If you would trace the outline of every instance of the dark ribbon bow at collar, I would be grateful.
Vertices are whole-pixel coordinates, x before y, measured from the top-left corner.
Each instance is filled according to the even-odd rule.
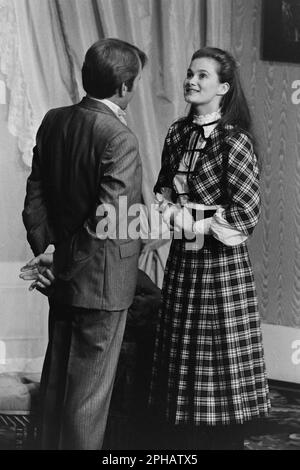
[[[192,121],[194,125],[195,129],[197,129],[200,133],[203,139],[207,140],[211,132],[211,131],[209,128],[210,125],[217,124],[219,121],[219,119],[205,124],[200,123],[200,119],[195,116],[194,116]]]

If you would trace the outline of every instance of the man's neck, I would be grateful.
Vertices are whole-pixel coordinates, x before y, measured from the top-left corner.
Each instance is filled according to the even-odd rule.
[[[90,98],[101,102],[105,100],[110,102],[122,109],[123,109],[121,105],[120,104],[118,99],[114,99],[114,97],[104,98],[97,98],[91,95],[87,94],[87,98],[88,97]]]
[[[126,108],[126,106],[124,106],[123,100],[119,98],[120,97],[114,95],[114,96],[107,98],[105,98],[109,101],[110,101],[121,108],[124,111]]]
[[[126,114],[124,110],[114,101],[113,101],[109,98],[110,99],[107,98],[101,99],[93,97],[89,95],[86,96],[90,98],[90,99],[95,100],[107,106],[107,107],[111,109],[111,110],[118,118],[123,124],[127,125],[126,118]]]

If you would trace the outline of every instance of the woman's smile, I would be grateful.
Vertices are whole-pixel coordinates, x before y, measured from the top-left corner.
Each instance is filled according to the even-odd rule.
[[[185,90],[186,93],[192,93],[196,92],[197,93],[201,91],[199,90],[194,88],[188,87],[186,87]]]

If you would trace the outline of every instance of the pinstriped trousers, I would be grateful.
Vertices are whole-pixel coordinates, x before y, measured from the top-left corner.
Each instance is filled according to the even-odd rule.
[[[115,375],[126,322],[127,310],[113,311],[93,310],[56,304],[50,305],[49,322],[49,340],[41,378],[41,433],[40,440],[42,449],[98,450],[102,447]]]

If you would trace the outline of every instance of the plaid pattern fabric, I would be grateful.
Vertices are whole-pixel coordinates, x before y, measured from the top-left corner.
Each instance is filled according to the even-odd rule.
[[[259,219],[260,209],[259,175],[257,161],[250,138],[244,133],[234,130],[232,126],[228,125],[224,127],[217,126],[209,136],[205,147],[199,151],[200,155],[193,172],[189,176],[188,180],[190,201],[208,205],[221,205],[227,208],[223,215],[230,224],[247,235],[251,234]],[[180,160],[195,132],[200,132],[198,126],[186,118],[174,123],[170,128],[166,137],[162,155],[162,164],[157,183],[154,188],[154,192],[160,192],[162,187],[169,187],[173,189],[173,180],[179,166]]]
[[[180,240],[173,240],[165,272],[162,294],[163,300],[157,328],[151,386],[150,403],[156,413],[174,424],[205,424],[210,425],[240,423],[269,414],[270,406],[266,376],[259,315],[253,274],[246,244],[227,246],[210,236],[205,238],[204,247],[200,250],[186,249],[185,243]],[[258,219],[260,209],[257,167],[250,140],[245,134],[222,131],[216,127],[196,165],[198,172],[191,185],[194,198],[197,202],[207,204],[223,204],[227,202],[226,217],[247,234],[251,233]],[[181,121],[171,127],[165,143],[162,168],[155,190],[171,182],[169,176],[176,168],[181,142],[190,135],[191,128]],[[180,140],[180,125],[184,131]]]

